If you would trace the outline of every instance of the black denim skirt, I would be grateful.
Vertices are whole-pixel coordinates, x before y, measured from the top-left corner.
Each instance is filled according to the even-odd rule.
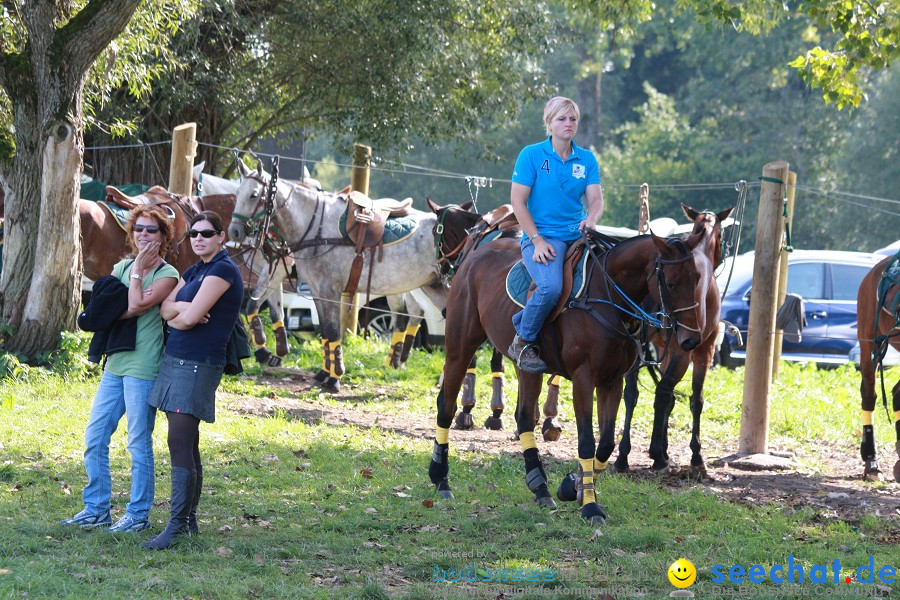
[[[176,358],[165,355],[161,364],[159,373],[147,401],[161,411],[190,414],[201,420],[211,423],[215,421],[215,394],[224,370],[224,364],[217,365]]]

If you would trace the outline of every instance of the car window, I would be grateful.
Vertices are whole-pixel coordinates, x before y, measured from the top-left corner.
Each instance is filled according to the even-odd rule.
[[[797,263],[795,264],[789,264],[788,270],[787,293],[797,294],[808,300],[824,299],[824,263]]]
[[[833,300],[856,301],[859,286],[863,279],[870,269],[869,267],[857,265],[832,264],[833,293]]]

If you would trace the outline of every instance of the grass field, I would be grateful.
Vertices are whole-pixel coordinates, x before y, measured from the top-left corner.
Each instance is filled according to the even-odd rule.
[[[22,369],[0,384],[0,598],[599,598],[602,589],[614,598],[664,598],[675,589],[665,575],[670,563],[684,556],[696,566],[698,577],[690,589],[699,598],[730,597],[778,598],[816,594],[849,597],[895,594],[900,586],[876,581],[885,565],[900,571],[900,552],[884,533],[900,531],[898,517],[866,514],[851,520],[827,518],[813,506],[731,504],[700,483],[673,490],[645,478],[603,476],[598,485],[600,501],[612,518],[601,529],[584,524],[571,504],[552,511],[538,509],[525,485],[523,463],[515,441],[507,453],[462,452],[451,443],[451,478],[457,499],[438,501],[426,474],[433,440],[378,429],[310,422],[283,412],[260,418],[234,409],[238,398],[296,397],[331,408],[364,409],[372,415],[432,415],[441,354],[414,353],[407,369],[396,373],[381,367],[387,344],[351,338],[346,349],[350,397],[341,399],[258,384],[255,370],[223,382],[216,424],[200,426],[207,485],[200,506],[200,535],[183,541],[172,551],[147,552],[138,545],[154,532],[115,535],[68,528],[57,523],[81,509],[83,432],[97,380],[80,369]],[[849,453],[846,460],[859,472],[857,374],[850,368],[825,371],[788,365],[773,388],[770,435],[772,445],[810,451],[826,445]],[[710,445],[733,446],[739,429],[743,371],[714,370],[709,377],[703,428]],[[156,435],[157,504],[152,515],[157,533],[167,518],[169,470],[165,418],[158,417]],[[124,510],[129,488],[129,461],[121,428],[112,441],[114,518]],[[681,397],[672,418],[672,446],[686,447],[690,415]],[[875,420],[883,466],[893,464],[893,431],[881,414]],[[314,371],[320,361],[318,344],[308,343],[291,356],[288,365]],[[801,565],[804,583],[774,583],[769,576],[773,565]],[[646,391],[634,427],[647,430],[653,417]],[[762,582],[743,581],[744,588],[727,580],[733,564]],[[857,581],[857,569],[872,557],[876,582]],[[553,488],[573,465],[548,462]],[[575,431],[565,386],[561,413],[568,432]],[[874,492],[897,490],[892,483],[869,486]],[[490,378],[481,376],[479,391],[484,398]],[[826,465],[803,464],[812,474]],[[507,373],[508,390],[514,390],[514,375]],[[571,434],[560,443],[575,444]]]

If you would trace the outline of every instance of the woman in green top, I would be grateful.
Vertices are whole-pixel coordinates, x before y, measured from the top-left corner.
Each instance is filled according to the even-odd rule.
[[[160,305],[177,284],[179,275],[176,269],[164,261],[163,257],[173,245],[174,227],[161,208],[151,205],[142,205],[133,210],[128,220],[127,236],[135,258],[120,261],[114,266],[112,274],[128,287],[128,308],[119,319],[137,317],[135,350],[109,354],[93,404],[86,430],[84,459],[88,482],[83,492],[84,510],[61,523],[89,529],[110,526],[111,477],[109,463],[109,447],[110,439],[123,415],[127,417],[128,447],[132,460],[132,480],[130,500],[125,513],[108,531],[115,532],[137,532],[149,527],[149,512],[154,499],[155,483],[152,437],[157,411],[146,402],[157,375],[164,346]]]

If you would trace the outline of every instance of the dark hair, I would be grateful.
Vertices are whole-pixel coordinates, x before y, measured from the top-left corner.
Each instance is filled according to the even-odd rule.
[[[139,205],[131,210],[127,218],[126,230],[127,240],[133,254],[136,255],[139,251],[135,243],[133,227],[139,217],[147,217],[153,219],[159,227],[161,236],[160,241],[159,255],[164,258],[172,248],[174,244],[174,227],[172,222],[168,216],[159,205]]]
[[[207,210],[199,213],[191,220],[190,225],[192,226],[198,222],[206,220],[212,224],[217,233],[222,233],[224,230],[220,215],[213,211]]]

